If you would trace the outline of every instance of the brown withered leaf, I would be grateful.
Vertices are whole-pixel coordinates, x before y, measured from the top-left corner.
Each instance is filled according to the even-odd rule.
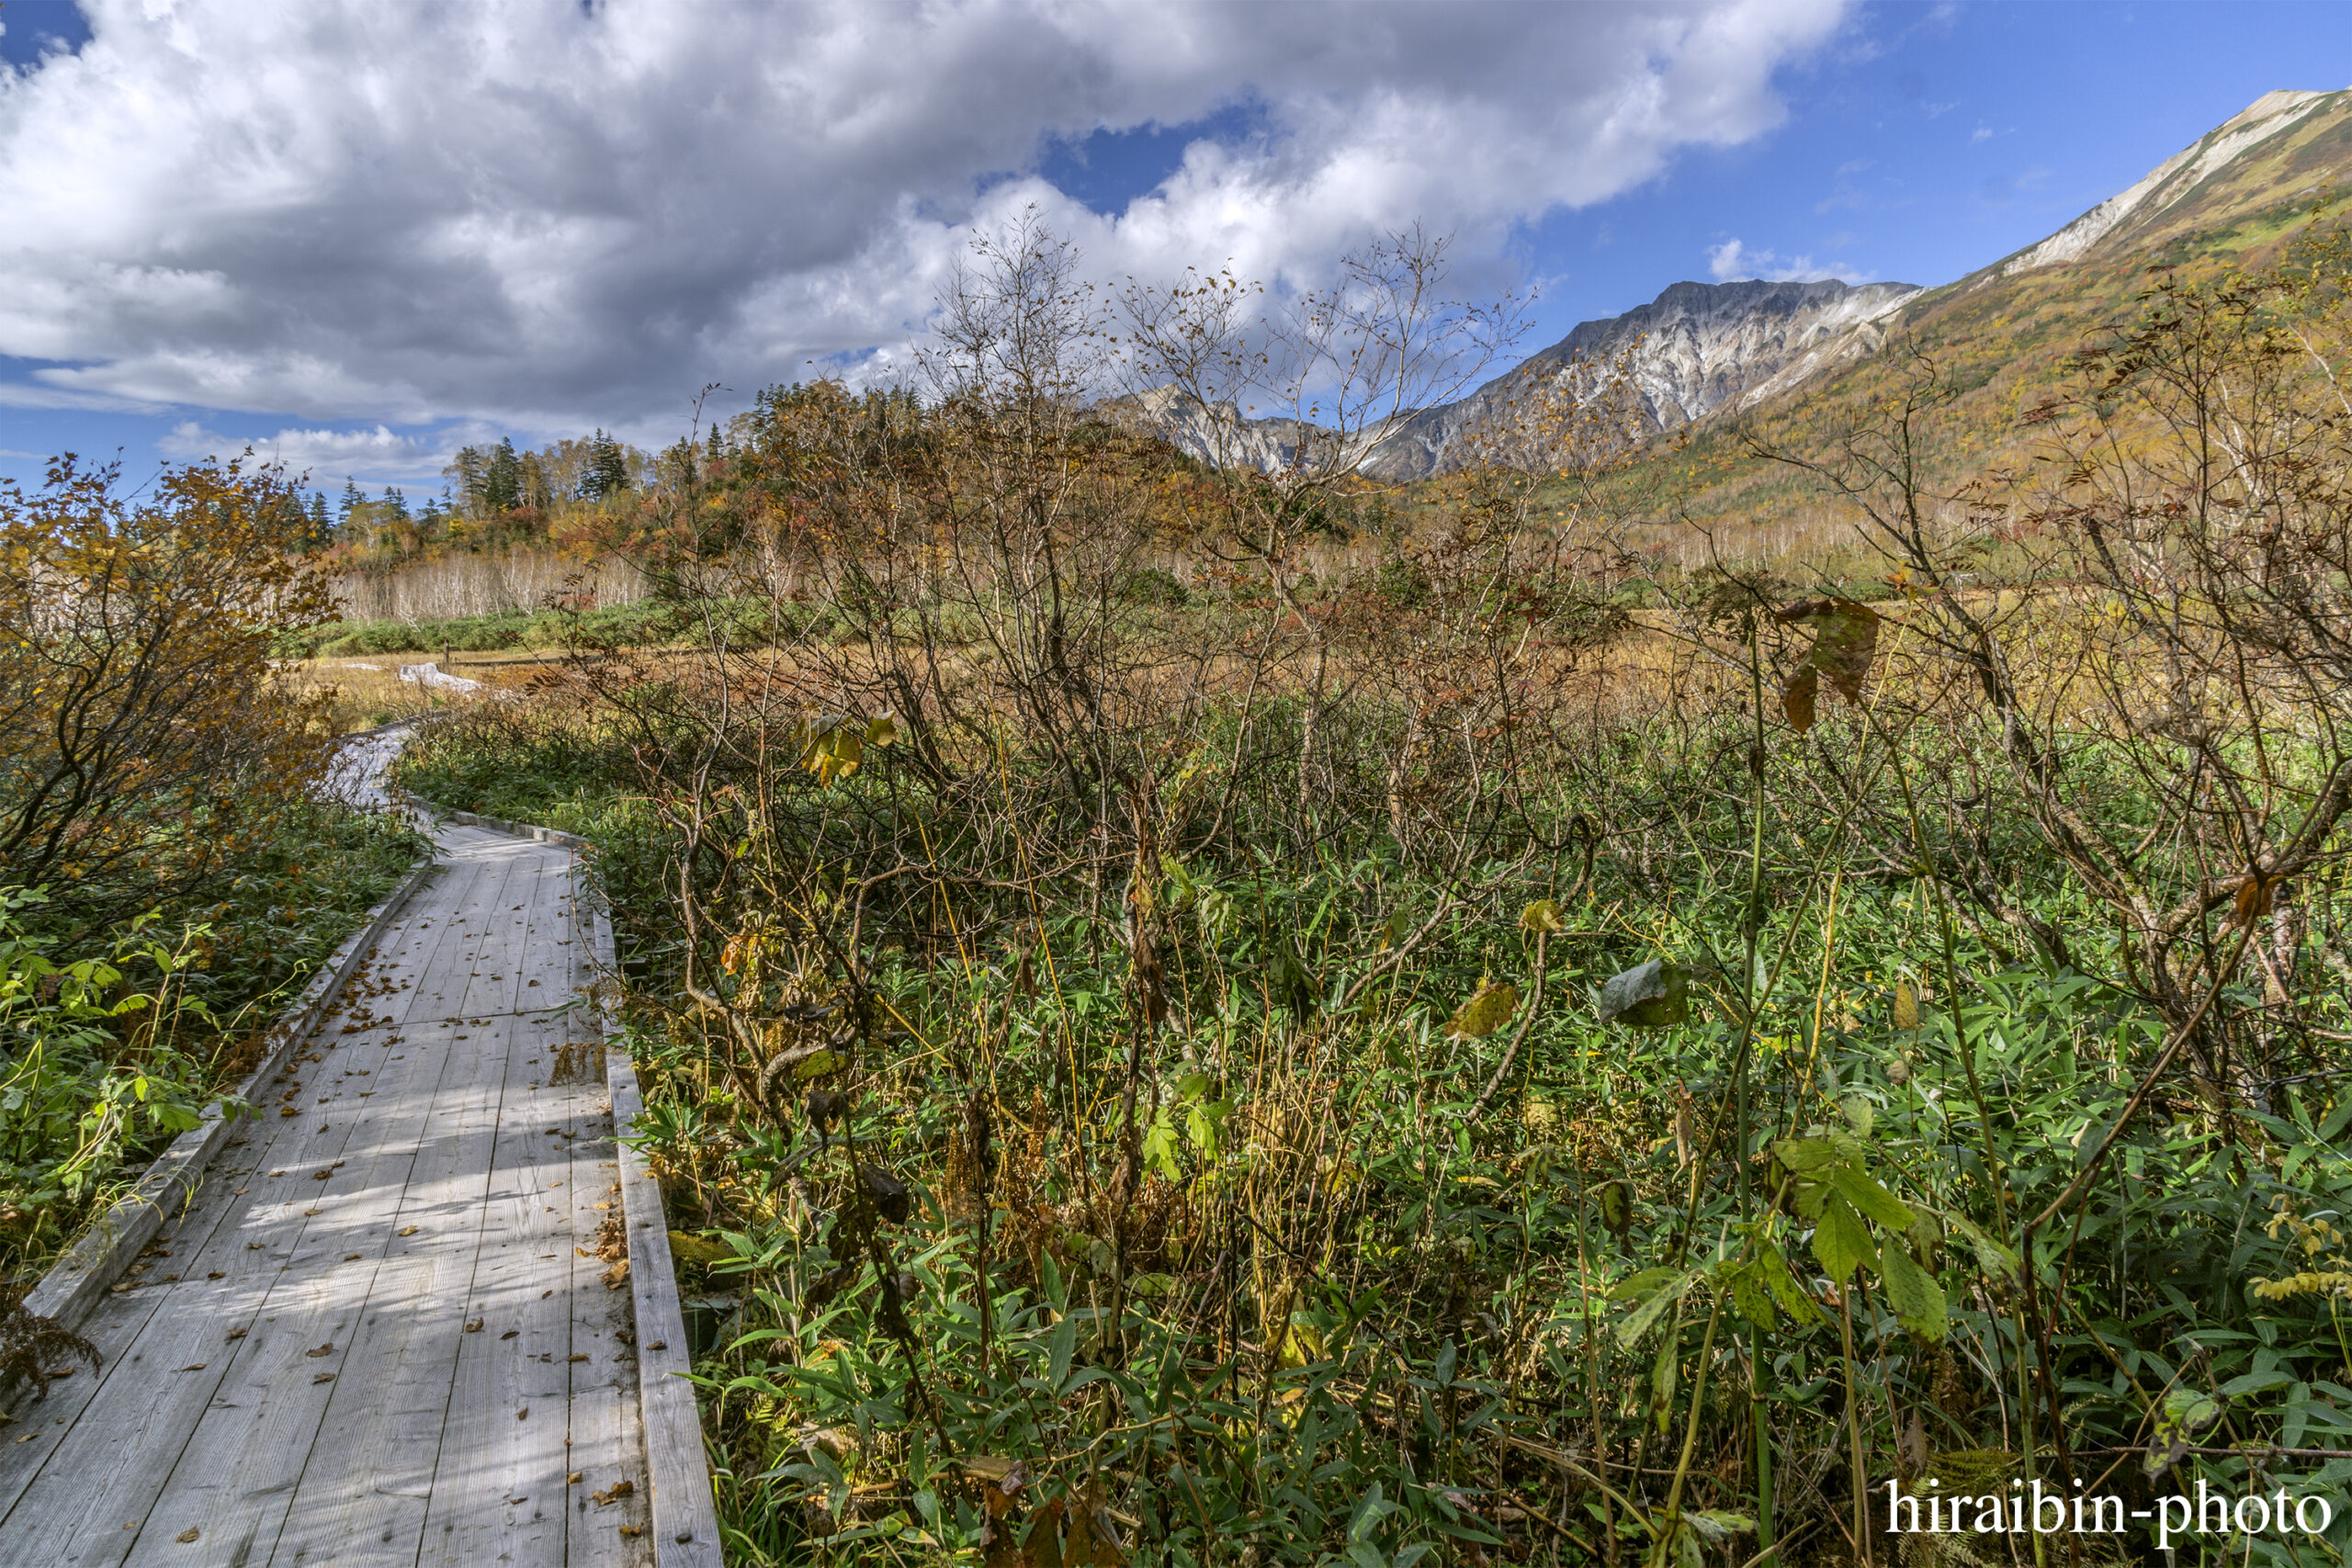
[[[1786,680],[1781,687],[1781,697],[1784,713],[1792,728],[1801,735],[1809,731],[1815,722],[1818,685],[1817,671],[1809,663],[1802,666]]]
[[[2242,929],[2270,911],[2278,879],[2265,877],[2256,872],[2239,886],[2233,899],[2231,924]]]
[[[1881,616],[1871,608],[1845,598],[1796,601],[1773,614],[1783,624],[1814,624],[1816,634],[1800,666],[1784,682],[1781,693],[1783,707],[1793,728],[1802,733],[1811,728],[1817,701],[1819,679],[1826,677],[1832,688],[1849,702],[1860,703],[1865,680],[1873,659]]]

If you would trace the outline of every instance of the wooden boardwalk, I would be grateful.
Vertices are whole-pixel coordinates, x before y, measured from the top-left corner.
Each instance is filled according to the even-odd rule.
[[[568,849],[466,827],[437,835],[445,867],[415,893],[252,1122],[239,1123],[186,1213],[174,1218],[82,1327],[106,1358],[96,1376],[85,1365],[0,1426],[0,1568],[149,1563],[232,1568],[329,1564],[650,1564],[653,1559],[628,1288],[607,1288],[595,1237],[622,1204],[597,1020],[580,999],[590,968]]]

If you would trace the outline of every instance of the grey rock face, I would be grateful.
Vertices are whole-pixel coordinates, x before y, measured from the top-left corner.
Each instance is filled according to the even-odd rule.
[[[1546,389],[1566,378],[1601,375],[1630,349],[1630,372],[1644,414],[1656,429],[1668,429],[1778,393],[1878,347],[1889,318],[1919,288],[1901,282],[1856,286],[1829,280],[1811,282],[1676,283],[1649,304],[1617,317],[1584,322],[1564,339],[1456,402],[1419,412],[1370,453],[1364,471],[1391,479],[1420,478],[1463,465],[1475,446]]]
[[[1615,318],[1582,322],[1566,338],[1458,400],[1413,413],[1382,428],[1355,434],[1349,453],[1312,448],[1333,436],[1291,419],[1250,419],[1228,402],[1206,409],[1167,388],[1119,400],[1116,406],[1204,462],[1276,470],[1299,461],[1351,463],[1370,477],[1391,480],[1419,479],[1467,466],[1492,441],[1508,448],[1514,411],[1531,410],[1555,387],[1603,375],[1627,352],[1642,413],[1654,429],[1667,430],[1776,393],[1879,347],[1888,319],[1919,288],[1896,282],[1852,286],[1833,280],[1810,282],[1676,283],[1650,303]]]

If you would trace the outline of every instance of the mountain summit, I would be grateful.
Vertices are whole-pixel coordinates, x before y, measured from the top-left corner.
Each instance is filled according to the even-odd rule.
[[[1564,338],[1460,400],[1416,414],[1373,451],[1364,471],[1391,480],[1421,478],[1457,466],[1469,457],[1465,442],[1484,421],[1577,366],[1608,365],[1630,349],[1630,369],[1645,412],[1657,429],[1671,429],[1784,389],[1877,347],[1888,318],[1921,289],[1900,282],[1852,286],[1837,280],[1770,282],[1754,280],[1714,284],[1678,281],[1651,302],[1617,317],[1584,321]]]

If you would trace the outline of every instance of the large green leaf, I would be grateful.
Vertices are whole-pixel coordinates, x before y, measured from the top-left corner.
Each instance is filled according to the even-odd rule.
[[[1939,1282],[1915,1261],[1903,1247],[1890,1243],[1881,1253],[1880,1271],[1889,1300],[1903,1328],[1931,1345],[1941,1341],[1948,1326],[1946,1299]]]
[[[1679,1382],[1679,1336],[1670,1333],[1662,1337],[1657,1356],[1652,1371],[1650,1410],[1658,1430],[1663,1435],[1670,1422],[1676,1391]]]
[[[1616,1332],[1622,1345],[1629,1348],[1640,1340],[1661,1317],[1704,1276],[1704,1269],[1694,1268],[1678,1271],[1659,1269],[1646,1270],[1618,1289],[1631,1298],[1635,1294],[1625,1288],[1641,1281],[1645,1288],[1639,1294],[1638,1304],[1617,1325]],[[1664,1274],[1664,1280],[1654,1280],[1650,1276]]]
[[[1760,1242],[1755,1267],[1757,1277],[1781,1308],[1800,1325],[1810,1325],[1823,1321],[1823,1314],[1812,1297],[1798,1284],[1780,1249],[1770,1242]]]
[[[1868,1266],[1875,1269],[1880,1259],[1864,1222],[1841,1197],[1832,1196],[1824,1206],[1811,1242],[1814,1253],[1829,1278],[1842,1284],[1859,1266]]]
[[[1728,1280],[1734,1310],[1760,1331],[1770,1332],[1778,1319],[1770,1295],[1752,1261],[1730,1273]]]
[[[1917,1215],[1871,1177],[1849,1166],[1838,1166],[1826,1171],[1826,1179],[1859,1213],[1895,1231],[1909,1230]]]
[[[1777,1140],[1772,1146],[1773,1156],[1791,1171],[1806,1174],[1821,1171],[1834,1165],[1857,1165],[1865,1148],[1849,1134],[1815,1129],[1815,1135],[1799,1138]]]
[[[1661,959],[1655,959],[1612,976],[1600,988],[1596,1008],[1601,1022],[1620,1021],[1635,1027],[1651,1028],[1670,1026],[1686,1021],[1689,1013],[1688,993],[1689,971]]]
[[[1962,1214],[1949,1211],[1939,1211],[1941,1217],[1951,1228],[1967,1241],[1979,1267],[1986,1275],[1998,1279],[2015,1278],[2018,1268],[2017,1254]]]

